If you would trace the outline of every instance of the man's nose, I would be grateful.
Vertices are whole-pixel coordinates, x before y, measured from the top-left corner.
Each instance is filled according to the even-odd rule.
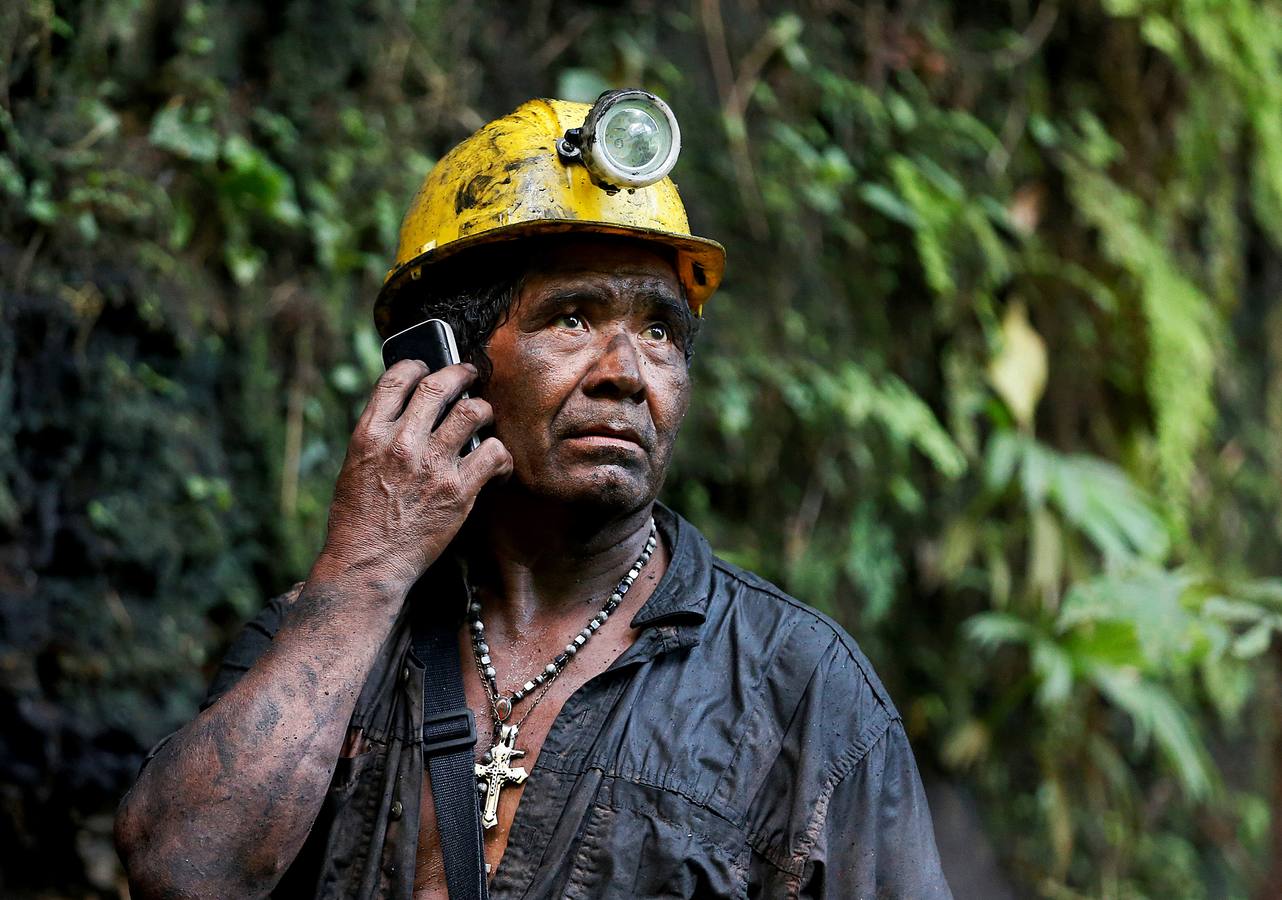
[[[585,392],[591,396],[604,397],[642,402],[645,397],[645,386],[637,347],[626,332],[618,332],[609,339],[588,375],[584,385]]]

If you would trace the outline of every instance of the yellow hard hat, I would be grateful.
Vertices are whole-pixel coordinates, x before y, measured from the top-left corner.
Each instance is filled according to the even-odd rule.
[[[677,274],[696,315],[721,281],[725,260],[725,249],[715,241],[691,235],[685,210],[675,184],[667,177],[646,186],[630,188],[599,184],[585,166],[566,160],[557,147],[569,130],[581,128],[592,107],[588,104],[548,99],[528,100],[510,114],[485,125],[442,158],[427,175],[402,222],[395,262],[375,303],[375,323],[386,337],[402,294],[413,295],[406,287],[429,277],[432,265],[470,248],[528,236],[573,233],[620,235],[660,243],[674,250]]]

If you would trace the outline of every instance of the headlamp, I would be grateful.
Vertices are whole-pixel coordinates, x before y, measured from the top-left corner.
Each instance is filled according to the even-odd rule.
[[[638,89],[610,90],[600,95],[589,111],[581,128],[568,131],[558,143],[558,152],[565,161],[581,160],[596,182],[615,189],[643,187],[660,181],[672,170],[680,151],[680,132],[676,118],[666,103],[654,94]]]

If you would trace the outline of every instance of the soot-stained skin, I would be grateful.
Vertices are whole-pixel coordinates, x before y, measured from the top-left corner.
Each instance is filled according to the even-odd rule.
[[[535,271],[528,273],[509,319],[493,334],[487,349],[494,371],[484,393],[494,412],[494,431],[512,456],[514,476],[502,490],[529,492],[533,496],[608,516],[649,505],[657,495],[669,465],[676,437],[689,405],[690,383],[685,354],[684,303],[675,271],[666,257],[642,244],[568,240],[558,245]],[[591,438],[593,432],[621,436]]]

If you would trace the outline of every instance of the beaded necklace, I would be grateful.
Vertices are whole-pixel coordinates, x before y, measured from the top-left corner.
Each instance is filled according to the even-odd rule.
[[[484,625],[480,617],[481,609],[475,588],[469,586],[469,626],[475,663],[491,707],[494,736],[493,744],[475,767],[479,793],[483,796],[482,825],[487,829],[497,825],[497,807],[501,788],[521,784],[529,776],[524,767],[510,767],[510,761],[526,754],[515,746],[520,727],[539,704],[555,680],[617,608],[652,555],[657,545],[657,528],[651,518],[649,534],[643,551],[601,608],[563,650],[537,674],[506,697],[498,690],[497,675],[484,634]],[[515,724],[506,724],[516,705],[533,695],[533,701]]]

